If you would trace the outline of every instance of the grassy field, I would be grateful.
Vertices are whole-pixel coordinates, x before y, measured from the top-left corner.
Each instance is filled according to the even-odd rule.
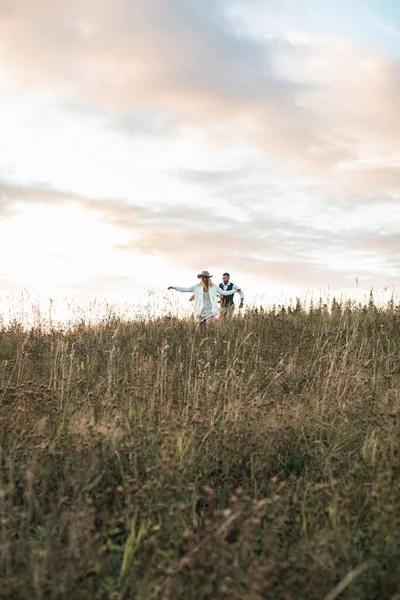
[[[400,307],[392,305],[377,309],[372,300],[367,306],[317,306],[306,312],[299,306],[284,310],[251,310],[228,323],[219,322],[203,336],[193,336],[193,322],[169,317],[125,323],[112,315],[96,326],[82,323],[49,331],[38,324],[27,332],[20,322],[0,327],[0,598],[14,600],[55,599],[268,600],[400,599]]]

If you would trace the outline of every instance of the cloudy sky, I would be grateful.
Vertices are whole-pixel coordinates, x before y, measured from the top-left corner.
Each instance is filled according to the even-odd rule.
[[[310,291],[352,294],[356,289],[398,289],[400,257],[400,10],[397,0],[163,0],[34,0],[0,0],[0,293],[5,297],[24,290],[45,300],[69,298],[81,303],[95,298],[132,304],[152,290],[162,303],[167,285],[192,285],[200,269],[214,271],[217,281],[227,269],[249,298],[262,297],[269,301]]]

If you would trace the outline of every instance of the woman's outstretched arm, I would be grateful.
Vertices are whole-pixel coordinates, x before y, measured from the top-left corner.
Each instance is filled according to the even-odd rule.
[[[239,288],[235,289],[229,290],[218,289],[218,294],[225,296],[233,295],[236,292],[240,293],[241,291],[241,289]]]
[[[180,292],[194,292],[196,286],[186,287],[173,286],[169,286],[168,289],[169,290],[173,289]]]

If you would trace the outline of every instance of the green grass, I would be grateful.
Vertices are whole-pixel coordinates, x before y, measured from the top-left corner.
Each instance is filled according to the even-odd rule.
[[[29,331],[18,321],[0,328],[0,598],[17,600],[52,599],[128,599],[192,600],[213,599],[379,600],[400,598],[400,307],[376,308],[372,300],[367,306],[333,304],[332,311],[321,305],[306,312],[299,303],[292,309],[251,310],[230,322],[219,322],[203,336],[195,336],[192,322],[171,317],[126,322],[110,314],[100,325],[82,323],[50,330],[39,323]]]

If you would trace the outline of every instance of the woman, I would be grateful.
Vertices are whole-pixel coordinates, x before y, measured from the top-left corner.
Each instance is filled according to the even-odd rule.
[[[218,313],[217,295],[229,296],[236,292],[242,291],[239,289],[227,291],[219,289],[217,285],[213,284],[211,279],[212,275],[207,271],[203,271],[198,276],[200,283],[190,287],[169,286],[167,290],[174,289],[180,292],[193,292],[195,297],[195,322],[198,328],[202,325],[207,324],[211,324],[214,320]]]

